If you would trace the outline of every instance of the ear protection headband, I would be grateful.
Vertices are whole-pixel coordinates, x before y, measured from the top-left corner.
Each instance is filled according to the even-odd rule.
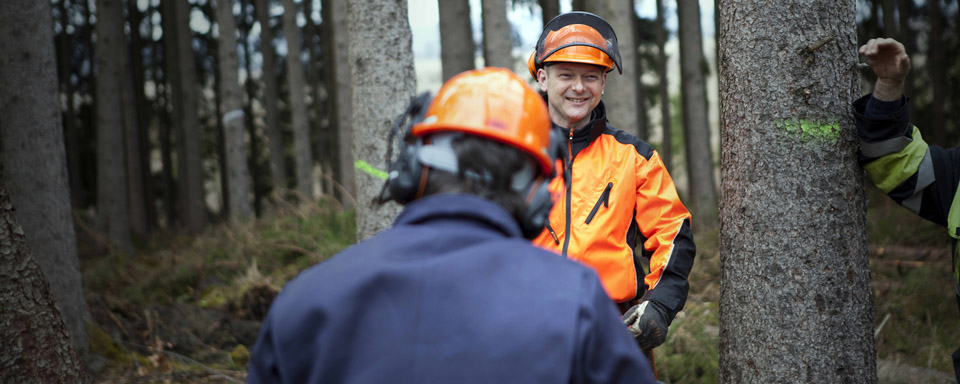
[[[464,134],[456,132],[431,134],[427,143],[423,137],[413,137],[410,133],[411,128],[422,121],[432,98],[428,91],[415,97],[394,123],[389,134],[387,151],[388,175],[377,201],[381,204],[393,200],[400,204],[406,204],[422,197],[430,167],[455,174],[459,172],[457,156],[451,145],[454,137]],[[553,204],[552,197],[548,189],[550,177],[541,175],[535,162],[531,159],[524,163],[523,167],[511,177],[511,189],[519,194],[524,200],[526,207],[518,223],[525,239],[535,238],[544,228]],[[489,176],[467,172],[466,177],[482,182],[489,182]],[[391,160],[394,147],[394,140],[399,136],[404,137],[399,143],[399,153],[396,160]],[[558,136],[551,133],[551,150],[560,146]],[[551,153],[552,159],[557,157]]]

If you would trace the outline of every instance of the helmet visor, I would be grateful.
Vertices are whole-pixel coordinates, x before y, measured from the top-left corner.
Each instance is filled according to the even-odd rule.
[[[583,62],[600,65],[612,69],[608,62],[612,61],[618,72],[622,74],[621,60],[616,35],[611,26],[604,20],[598,16],[585,12],[570,12],[558,16],[547,23],[537,43],[534,64],[536,68],[542,67],[545,61],[567,61],[559,57],[549,60],[546,60],[556,53],[563,54],[570,51],[563,48],[584,46],[594,48],[599,51],[576,49],[574,51],[586,54],[596,52],[595,57],[579,57],[571,62]],[[599,54],[606,54],[606,58]]]

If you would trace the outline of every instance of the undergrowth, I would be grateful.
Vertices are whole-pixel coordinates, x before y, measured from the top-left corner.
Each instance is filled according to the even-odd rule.
[[[213,226],[200,234],[158,233],[142,244],[132,256],[115,252],[82,256],[84,286],[95,322],[95,350],[112,359],[100,377],[158,374],[156,382],[199,382],[210,369],[232,373],[241,380],[261,320],[274,296],[285,283],[307,267],[320,262],[355,243],[355,215],[328,201],[298,208],[288,207],[251,223]],[[867,226],[875,310],[875,324],[878,359],[951,373],[950,353],[957,347],[960,323],[950,280],[950,243],[943,228],[919,218],[889,200],[873,187],[868,188]],[[721,268],[717,227],[700,229],[695,235],[697,255],[690,278],[691,288],[688,301],[671,326],[666,343],[655,350],[659,379],[669,383],[713,383],[717,381],[719,333],[718,312]],[[163,330],[176,320],[162,317],[189,311],[194,322],[211,322],[198,330],[190,328]],[[179,331],[200,340],[194,345],[175,335]],[[223,328],[224,335],[208,330]]]

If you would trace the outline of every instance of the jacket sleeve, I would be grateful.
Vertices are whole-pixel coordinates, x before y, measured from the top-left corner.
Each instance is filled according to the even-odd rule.
[[[282,380],[279,374],[279,364],[273,339],[273,332],[269,316],[263,323],[260,334],[251,354],[248,370],[247,383],[281,383]]]
[[[682,309],[687,297],[689,286],[687,279],[693,265],[696,250],[692,235],[690,224],[691,215],[680,200],[673,181],[662,162],[658,153],[654,151],[648,159],[639,158],[637,181],[638,179],[635,220],[644,238],[643,246],[644,254],[650,258],[649,271],[643,280],[648,289],[641,300],[651,300],[659,303],[669,310],[670,321]]]
[[[576,332],[576,347],[570,383],[630,383],[651,384],[655,383],[650,365],[620,319],[617,309],[606,293],[595,274],[591,272],[583,275],[584,289],[580,296],[580,307]]]
[[[860,140],[859,163],[873,183],[882,191],[899,204],[926,219],[943,226],[947,226],[947,219],[957,188],[960,159],[960,149],[955,148],[949,149],[929,145],[923,140],[920,130],[909,122],[908,100],[903,99],[899,108],[887,109],[868,108],[872,95],[866,95],[854,103],[857,130]]]

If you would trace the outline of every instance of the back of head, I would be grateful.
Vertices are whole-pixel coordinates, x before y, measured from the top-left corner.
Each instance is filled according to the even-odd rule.
[[[384,189],[387,195],[383,200],[394,200],[403,204],[431,194],[444,193],[469,193],[489,199],[501,205],[516,218],[526,236],[533,236],[543,228],[551,203],[546,187],[553,165],[550,136],[550,122],[546,106],[542,98],[513,72],[500,68],[486,68],[462,73],[448,80],[429,104],[422,119],[414,118],[397,160],[391,163],[389,177]]]

